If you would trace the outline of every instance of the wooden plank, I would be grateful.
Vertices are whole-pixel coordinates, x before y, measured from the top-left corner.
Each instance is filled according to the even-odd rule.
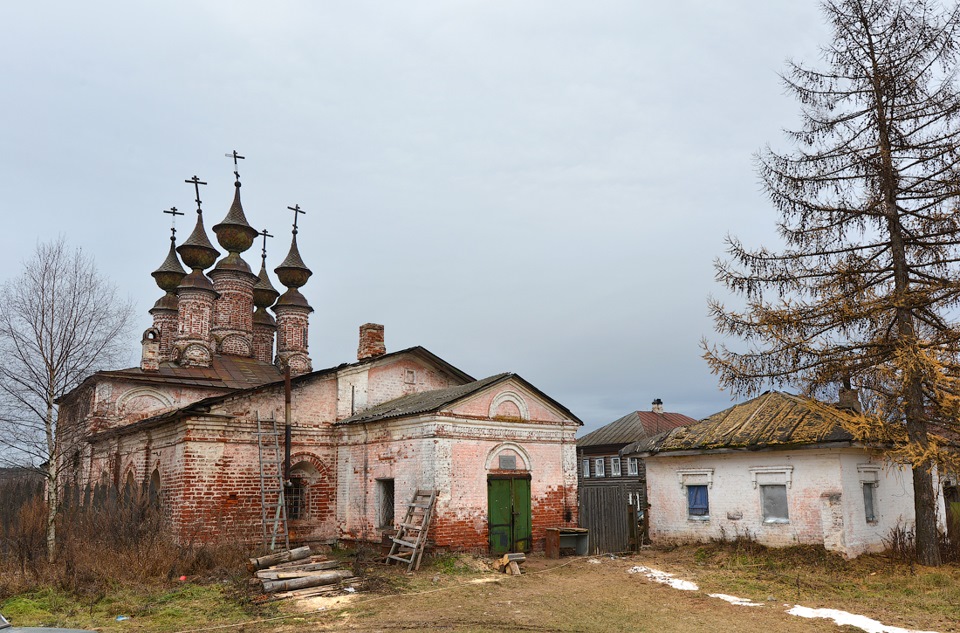
[[[314,576],[325,574],[332,568],[328,567],[322,570],[269,570],[263,570],[256,572],[256,577],[265,580],[275,580]]]
[[[247,567],[252,572],[266,568],[279,563],[306,558],[310,556],[310,546],[304,546],[291,550],[287,550],[274,554],[249,559]]]
[[[263,571],[314,571],[330,569],[334,569],[340,566],[340,561],[332,560],[307,563],[283,565],[274,566]]]
[[[272,581],[267,579],[263,583],[263,590],[267,593],[272,593],[280,591],[286,591],[311,587],[334,584],[353,575],[353,571],[343,570],[332,570],[319,575]]]

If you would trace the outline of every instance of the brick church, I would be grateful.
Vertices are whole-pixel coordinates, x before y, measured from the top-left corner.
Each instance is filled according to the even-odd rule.
[[[79,431],[84,437],[67,456],[69,482],[81,489],[145,490],[160,506],[174,535],[181,540],[232,538],[256,544],[264,535],[268,507],[278,507],[279,490],[264,483],[263,429],[278,424],[280,465],[287,528],[291,542],[381,541],[383,532],[395,528],[416,489],[438,491],[429,538],[439,548],[502,552],[543,548],[545,528],[577,525],[576,429],[582,424],[574,414],[516,374],[505,373],[478,380],[420,346],[387,353],[381,324],[361,325],[357,361],[315,370],[307,348],[311,306],[300,290],[312,274],[298,251],[296,218],[289,253],[274,272],[285,292],[277,292],[267,271],[265,247],[258,275],[242,257],[260,235],[245,219],[238,174],[233,202],[223,220],[211,228],[225,256],[211,244],[204,227],[198,191],[196,226],[178,247],[174,233],[166,259],[152,275],[164,294],[150,310],[154,325],[143,334],[140,367],[94,373],[60,401],[60,428]],[[286,442],[281,429],[290,421]]]

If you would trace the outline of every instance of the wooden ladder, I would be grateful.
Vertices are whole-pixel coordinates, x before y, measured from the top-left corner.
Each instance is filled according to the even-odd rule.
[[[392,540],[391,550],[386,559],[388,563],[392,560],[408,564],[408,571],[414,571],[419,569],[429,527],[438,491],[432,490],[417,490],[407,507],[407,511],[396,535]]]
[[[263,537],[265,547],[274,550],[279,546],[289,551],[289,539],[283,477],[283,458],[279,443],[279,431],[275,417],[262,421],[258,412],[256,418],[257,428]]]

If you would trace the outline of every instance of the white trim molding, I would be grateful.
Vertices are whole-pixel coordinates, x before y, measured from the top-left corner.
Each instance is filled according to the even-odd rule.
[[[521,419],[526,421],[530,419],[528,408],[522,396],[514,391],[506,390],[497,395],[491,402],[488,413],[488,417],[492,419],[496,419],[496,412],[500,405],[506,402],[511,402],[517,406]]]
[[[488,454],[485,464],[485,470],[494,470],[498,469],[494,464],[499,454],[507,450],[511,450],[519,456],[523,463],[523,470],[532,471],[531,460],[528,454],[522,446],[513,442],[504,442],[494,447]],[[521,470],[519,467],[517,470]]]
[[[788,489],[792,487],[792,480],[793,466],[768,466],[764,467],[753,467],[749,469],[751,477],[751,481],[754,489],[761,485],[785,485]]]
[[[680,487],[695,485],[705,485],[712,489],[714,468],[685,468],[676,470]]]

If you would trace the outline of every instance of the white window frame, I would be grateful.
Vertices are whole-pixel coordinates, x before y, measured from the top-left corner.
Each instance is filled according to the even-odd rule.
[[[620,477],[622,472],[621,467],[621,459],[618,457],[611,457],[611,477]]]
[[[639,476],[639,458],[633,457],[629,457],[627,461],[627,470],[628,476]]]
[[[590,459],[584,458],[582,461],[582,474],[583,478],[590,478]]]
[[[789,517],[790,513],[789,508],[790,502],[789,491],[792,487],[793,466],[765,466],[749,468],[753,488],[759,491],[758,499],[761,519],[764,525],[786,524],[790,522]],[[773,517],[767,518],[764,513],[763,504],[763,493],[762,488],[766,486],[783,486],[786,494],[786,517]]]
[[[599,457],[594,459],[594,467],[595,477],[600,478],[605,477],[605,461],[603,457]]]

